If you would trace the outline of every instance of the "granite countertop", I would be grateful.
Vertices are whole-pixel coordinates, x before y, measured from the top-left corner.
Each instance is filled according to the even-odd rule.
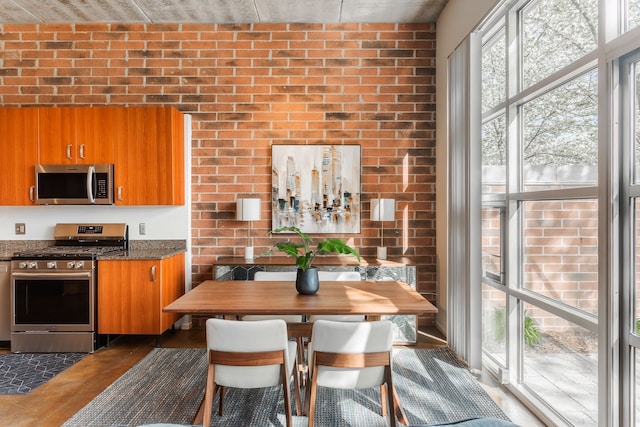
[[[154,260],[167,258],[182,253],[186,252],[186,240],[129,240],[129,250],[102,255],[97,258],[99,260],[115,259],[120,260]],[[10,261],[15,252],[30,250],[36,250],[54,245],[55,241],[40,241],[30,240],[26,241],[11,240],[7,241],[0,241],[0,261]]]
[[[124,251],[109,253],[97,257],[97,261],[104,260],[156,260],[168,258],[175,255],[186,252],[186,247],[182,248],[175,247],[171,248],[167,247],[168,248],[134,248]]]
[[[0,243],[0,261],[10,261],[14,253],[17,252],[31,250],[35,250],[55,245],[54,244],[54,241],[36,240],[2,240]]]

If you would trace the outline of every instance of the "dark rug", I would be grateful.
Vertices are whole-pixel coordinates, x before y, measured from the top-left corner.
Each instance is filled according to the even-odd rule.
[[[27,394],[44,383],[74,364],[87,354],[84,353],[23,353],[19,354],[4,354],[0,355],[0,394],[4,395]]]
[[[91,426],[135,426],[154,423],[190,424],[204,393],[206,373],[206,352],[202,349],[174,349],[161,348],[155,349],[65,423],[62,427]],[[435,424],[459,421],[477,417],[490,417],[508,420],[506,416],[484,391],[476,380],[449,349],[399,349],[394,351],[394,383],[410,424]],[[338,390],[319,388],[315,422],[319,426],[386,426],[389,422],[380,415],[380,397],[378,388],[362,390]],[[285,426],[283,394],[279,388],[275,388],[246,390],[230,389],[225,397],[225,414],[221,417],[214,413],[211,421],[214,426]],[[307,426],[307,417],[294,415],[294,426]]]

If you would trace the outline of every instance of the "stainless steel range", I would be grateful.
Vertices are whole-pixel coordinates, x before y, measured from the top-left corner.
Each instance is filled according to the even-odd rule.
[[[11,264],[11,352],[92,352],[97,348],[96,301],[97,289],[97,256],[109,252],[126,250],[128,246],[128,228],[126,224],[57,224],[54,231],[55,246],[31,251],[14,253]]]

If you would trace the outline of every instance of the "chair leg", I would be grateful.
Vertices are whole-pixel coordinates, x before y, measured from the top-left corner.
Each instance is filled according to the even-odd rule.
[[[399,398],[396,390],[395,387],[391,388],[392,392],[393,402],[396,414],[398,419],[401,424],[408,425],[408,420],[406,415],[402,407],[401,407]]]
[[[309,406],[311,388],[310,386],[311,382],[310,378],[307,377],[306,383],[307,385],[305,389],[304,401],[303,410],[303,415],[308,415],[309,411]]]
[[[225,390],[224,386],[219,386],[219,406],[218,415],[220,416],[224,415],[223,414],[224,394]]]
[[[299,384],[297,372],[293,372],[294,384],[294,393],[296,404],[296,414],[298,415],[302,415],[302,406],[300,392],[300,384]],[[298,362],[297,359],[295,364],[294,362],[294,366],[298,366]]]
[[[310,380],[310,392],[308,402],[308,426],[313,426],[314,424],[315,406],[316,402],[317,384],[317,377],[313,376]]]
[[[392,380],[392,370],[391,365],[387,365],[384,369],[385,373],[386,385],[389,408],[390,426],[392,427],[396,427],[396,408],[400,408],[396,406],[397,401],[397,397],[395,391]],[[404,423],[406,425],[406,419]]]
[[[289,377],[288,369],[286,365],[286,360],[281,366],[281,376],[284,395],[284,406],[286,418],[286,427],[292,427],[292,418],[291,403],[289,385],[288,377]]]
[[[305,386],[306,372],[306,366],[304,354],[304,337],[296,337],[297,346],[298,362],[297,364],[299,372],[300,384],[303,388]]]
[[[387,393],[387,389],[386,384],[382,384],[380,387],[381,405],[381,415],[386,418],[387,412],[387,398],[388,400]]]
[[[214,381],[215,375],[215,369],[213,364],[209,364],[208,367],[207,379],[206,383],[205,394],[204,410],[203,417],[203,427],[209,427],[211,420],[211,414],[213,405],[213,401],[215,394],[215,385]]]

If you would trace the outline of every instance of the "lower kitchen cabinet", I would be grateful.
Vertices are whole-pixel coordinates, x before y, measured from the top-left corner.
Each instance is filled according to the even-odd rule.
[[[140,334],[159,335],[171,327],[180,317],[174,313],[164,313],[161,309],[185,293],[185,254],[180,254],[160,260],[98,260],[98,333],[103,334]]]

